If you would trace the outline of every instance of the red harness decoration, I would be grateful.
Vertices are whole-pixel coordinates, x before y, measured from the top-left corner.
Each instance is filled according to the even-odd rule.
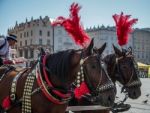
[[[57,104],[63,104],[65,103],[61,102],[53,97],[48,91],[46,88],[45,84],[42,82],[42,79],[39,74],[38,70],[36,70],[36,74],[37,82],[39,86],[39,88],[40,86],[43,93],[48,99],[49,100],[54,103]]]

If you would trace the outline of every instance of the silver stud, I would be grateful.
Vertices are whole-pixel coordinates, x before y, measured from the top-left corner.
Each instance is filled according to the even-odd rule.
[[[81,65],[85,62],[84,61],[82,58],[80,61],[80,65]]]
[[[80,87],[80,84],[77,84],[77,87]]]
[[[81,77],[84,78],[84,74],[82,74]]]
[[[78,72],[77,75],[80,75],[82,73]]]
[[[84,78],[82,78],[82,83],[84,80]]]
[[[77,79],[80,79],[80,76],[77,76]]]
[[[11,88],[11,92],[15,92],[15,88]]]
[[[77,80],[77,83],[80,83],[80,80]]]

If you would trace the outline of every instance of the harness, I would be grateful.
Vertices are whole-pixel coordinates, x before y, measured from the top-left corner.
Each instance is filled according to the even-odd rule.
[[[126,93],[124,98],[123,101],[117,102],[119,103],[114,103],[113,107],[111,109],[112,112],[115,113],[126,111],[130,109],[131,105],[127,104],[124,104],[124,103],[128,98],[128,94],[127,94],[125,89],[128,88],[135,87],[136,86],[140,86],[141,84],[141,83],[139,79],[137,80],[132,81],[134,73],[133,75],[133,73],[137,70],[132,70],[132,73],[130,78],[128,82],[124,85],[123,86],[121,90],[121,94],[122,92]],[[118,71],[116,72],[121,73],[121,76],[123,74],[119,67],[118,61],[122,59],[124,57],[122,56],[118,58],[116,56],[115,65],[114,63],[112,74],[114,74],[115,70],[116,68],[117,70]],[[125,56],[127,57],[133,57],[133,56],[129,54],[127,55]],[[122,76],[123,78],[125,77],[123,76]]]
[[[135,87],[135,86],[141,86],[141,83],[139,79],[136,80],[134,80],[132,82],[133,76],[134,76],[134,71],[136,71],[136,69],[134,69],[132,70],[131,76],[128,82],[125,85],[123,85],[121,92],[125,92],[125,88],[131,88],[131,87]],[[123,57],[116,58],[116,63],[115,63],[117,68],[118,73],[121,73],[121,75],[123,75],[122,71],[120,69],[118,64],[118,61],[121,60]],[[129,54],[129,55],[126,55],[126,57],[134,57],[133,56]],[[124,76],[121,76],[124,77]],[[134,63],[136,63],[134,62]],[[135,65],[135,64],[134,64]],[[137,78],[138,78],[138,77]]]
[[[31,91],[30,89],[32,88],[34,80],[31,80],[36,77],[34,76],[30,77],[32,76],[29,74],[27,77],[24,88],[23,97],[19,99],[17,97],[16,92],[17,82],[20,77],[26,72],[29,70],[27,68],[21,69],[23,70],[18,71],[12,66],[7,66],[9,67],[13,67],[13,68],[8,70],[7,68],[6,72],[8,73],[4,73],[2,77],[4,77],[4,75],[7,76],[5,75],[9,73],[7,72],[16,71],[17,73],[17,74],[13,79],[11,86],[10,94],[6,100],[8,102],[12,104],[8,106],[9,107],[3,108],[1,105],[0,108],[2,109],[0,109],[2,113],[6,113],[12,109],[16,106],[21,106],[22,103],[22,113],[27,113],[27,112],[30,107],[31,102],[29,101],[31,101],[30,96],[31,98]],[[28,72],[30,73],[30,71]]]
[[[85,63],[85,61],[88,57],[84,59],[83,59],[81,55],[80,66],[80,71],[76,74],[78,74],[74,83],[73,82],[73,87],[76,88],[76,87],[80,87],[80,86],[82,82],[86,82],[87,85],[90,90],[90,93],[83,95],[82,98],[86,98],[88,101],[92,102],[96,101],[98,94],[106,90],[110,89],[114,87],[114,85],[111,81],[110,83],[111,79],[109,82],[102,85],[101,86],[102,78],[102,72],[104,72],[107,76],[109,79],[110,79],[107,72],[105,67],[103,63],[104,62],[101,62],[99,57],[101,56],[97,55],[97,60],[101,68],[102,68],[100,72],[101,74],[100,79],[99,77],[99,81],[96,87],[97,88],[94,88],[90,80],[89,76],[87,72],[87,69],[83,67],[85,67],[84,61]]]
[[[39,61],[36,67],[36,76],[37,82],[40,88],[43,93],[47,98],[47,99],[56,104],[64,104],[69,103],[67,102],[71,99],[72,95],[70,92],[66,94],[63,94],[61,91],[61,90],[54,88],[54,87],[51,82],[48,78],[48,76],[46,72],[46,68],[47,70],[48,68],[47,69],[45,65],[46,61],[46,54],[43,59],[42,64],[43,68],[42,68],[44,76],[44,80],[43,77],[41,75],[40,63]],[[58,96],[55,96],[56,95]]]
[[[25,70],[20,72],[14,77],[11,85],[10,96],[9,95],[12,105],[7,108],[3,108],[1,105],[1,109],[2,113],[6,113],[12,109],[16,106],[21,106],[22,104],[22,113],[31,113],[31,107],[32,109],[31,102],[31,96],[32,96],[37,93],[41,92],[52,102],[56,104],[64,104],[68,103],[68,102],[72,97],[72,92],[68,91],[67,93],[62,93],[65,92],[61,89],[55,88],[54,87],[51,82],[48,78],[48,76],[46,72],[47,70],[50,71],[45,65],[46,61],[46,55],[44,55],[42,60],[37,60],[35,64],[28,72],[28,70]],[[17,83],[18,79],[27,71],[27,77],[25,83],[23,94],[23,96],[19,99],[17,98],[16,93],[16,91]],[[32,89],[35,81],[36,78],[39,87],[35,89]],[[42,67],[43,74],[44,76],[41,75],[41,70],[40,65],[42,65],[43,69]]]
[[[8,65],[4,65],[0,66],[1,67],[7,67],[7,68],[4,72],[0,78],[0,83],[1,81],[5,76],[6,75],[13,70],[15,70],[15,67]]]

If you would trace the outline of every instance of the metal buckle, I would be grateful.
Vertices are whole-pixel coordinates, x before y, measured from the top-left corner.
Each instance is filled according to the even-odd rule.
[[[14,101],[16,96],[14,95],[16,94],[11,94],[10,97],[11,100]]]

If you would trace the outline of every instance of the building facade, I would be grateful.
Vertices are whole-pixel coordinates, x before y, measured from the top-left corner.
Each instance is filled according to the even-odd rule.
[[[106,27],[102,25],[100,28],[99,26],[97,27],[90,28],[86,30],[90,37],[93,38],[94,38],[94,43],[95,47],[100,48],[106,41],[107,46],[103,54],[104,54],[104,56],[109,54],[114,53],[113,46],[113,44],[119,48],[120,49],[121,49],[117,42],[117,37],[115,27]],[[132,38],[132,34],[130,34],[129,37],[129,43],[125,46],[122,48],[127,48],[131,46],[131,47],[133,46],[133,42],[131,36]]]
[[[147,64],[150,64],[150,30],[144,29],[135,29],[133,33],[133,48],[135,57],[137,61]]]
[[[59,26],[51,26],[51,22],[54,21],[47,16],[43,18],[41,16],[39,19],[35,19],[31,18],[29,22],[26,18],[26,22],[18,24],[17,21],[15,27],[8,29],[8,33],[11,33],[17,35],[17,38],[18,42],[15,47],[17,49],[18,57],[22,57],[23,56],[28,59],[30,60],[34,60],[38,58],[39,50],[42,46],[45,50],[52,52],[50,53],[57,52],[68,49],[79,49],[79,45],[78,47],[71,38],[64,29],[64,28],[58,25]],[[122,48],[127,48],[131,46],[133,49],[134,54],[137,61],[142,62],[148,64],[150,64],[150,28],[147,28],[143,29],[135,29],[133,33],[129,35],[129,40],[127,45]],[[86,29],[86,31],[90,37],[90,38],[94,38],[94,46],[98,48],[102,46],[106,41],[107,45],[107,46],[104,52],[104,56],[109,54],[114,53],[113,46],[113,44],[119,48],[121,49],[117,42],[117,38],[116,31],[115,27],[110,27],[108,26],[106,27],[102,25],[101,27],[95,27]]]
[[[35,19],[31,18],[31,19],[29,22],[26,18],[26,21],[27,22],[18,24],[17,21],[15,27],[8,29],[8,33],[17,35],[17,39],[18,41],[15,47],[17,49],[18,53],[18,57],[22,57],[23,56],[28,59],[32,61],[38,58],[39,51],[41,47],[50,52],[50,53],[57,52],[62,50],[74,48],[78,48],[70,38],[63,28],[64,27],[58,26],[55,27],[51,26],[51,22],[54,21],[47,16],[43,18],[41,16],[39,19]]]

